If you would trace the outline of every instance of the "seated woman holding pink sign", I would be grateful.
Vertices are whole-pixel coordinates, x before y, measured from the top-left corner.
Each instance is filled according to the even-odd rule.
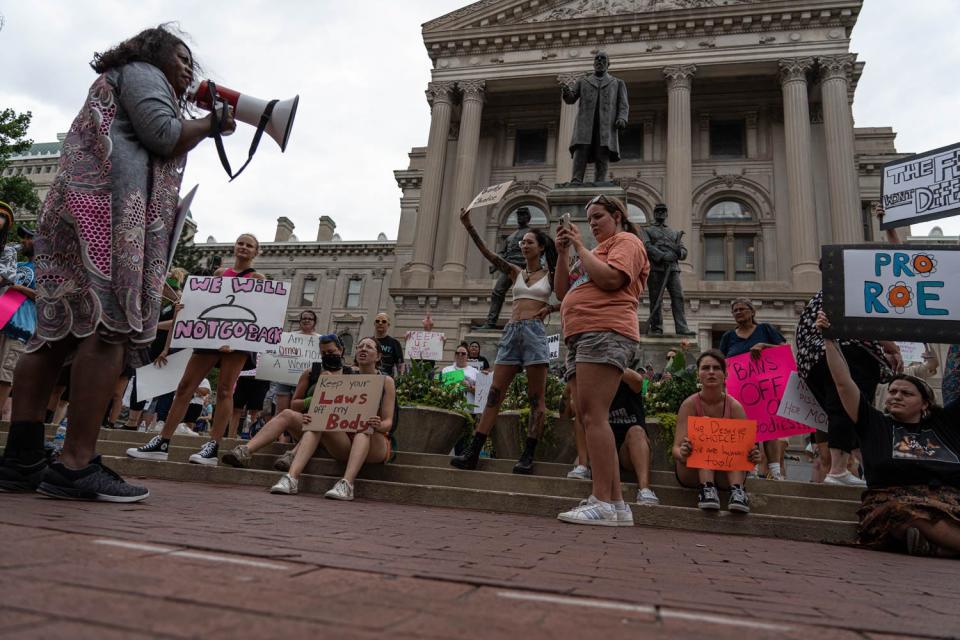
[[[383,391],[378,414],[367,421],[364,430],[355,433],[304,431],[289,471],[270,489],[271,493],[297,494],[299,486],[299,478],[321,442],[334,459],[346,463],[345,475],[324,495],[328,498],[348,501],[354,499],[354,482],[363,465],[367,463],[387,463],[394,454],[390,439],[394,424],[396,391],[393,379],[384,375]],[[378,368],[382,357],[381,347],[375,337],[366,337],[357,342],[355,358],[357,366],[356,373],[364,375],[381,375]],[[330,370],[325,363],[323,375],[343,375],[342,369]],[[313,392],[311,388],[303,402],[305,409],[309,409]],[[311,416],[304,414],[303,419],[304,424],[309,424]]]
[[[749,498],[744,488],[745,471],[732,471],[720,472],[710,469],[688,467],[685,463],[693,451],[693,443],[688,437],[688,419],[692,417],[707,417],[731,419],[746,419],[743,405],[726,393],[726,360],[719,351],[711,349],[701,353],[697,360],[697,378],[702,390],[686,398],[681,405],[678,414],[672,453],[676,463],[675,475],[681,487],[698,487],[698,507],[704,510],[719,510],[721,506],[717,487],[731,490],[727,509],[743,513],[750,513]],[[761,458],[759,448],[755,444],[747,456],[750,463],[757,464]]]
[[[836,339],[825,339],[827,364],[846,414],[854,424],[859,438],[867,484],[859,512],[858,543],[873,548],[891,550],[905,550],[912,555],[927,555],[953,557],[960,555],[960,429],[960,402],[954,401],[943,407],[936,406],[934,394],[929,385],[919,378],[901,373],[892,376],[883,413],[872,406],[872,397],[862,394],[852,375]],[[817,315],[816,328],[821,331],[830,327],[828,316],[821,310]]]

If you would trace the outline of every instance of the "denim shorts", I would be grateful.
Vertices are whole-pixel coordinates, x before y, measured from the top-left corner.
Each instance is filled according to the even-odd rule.
[[[498,347],[495,364],[522,366],[545,364],[549,363],[549,350],[543,321],[535,319],[511,322],[507,324]]]
[[[582,332],[567,338],[566,343],[568,349],[565,364],[565,377],[568,381],[576,375],[576,364],[581,363],[610,365],[618,368],[621,372],[628,368],[636,354],[638,342],[612,331]]]
[[[268,393],[274,397],[277,395],[291,395],[294,393],[296,386],[277,382],[272,382]]]

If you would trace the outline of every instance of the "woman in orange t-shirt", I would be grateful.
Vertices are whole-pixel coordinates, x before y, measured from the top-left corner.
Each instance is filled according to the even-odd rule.
[[[576,413],[585,431],[592,468],[593,494],[578,507],[558,515],[560,521],[605,526],[633,526],[632,512],[623,501],[614,435],[608,421],[608,411],[624,371],[634,357],[640,338],[637,311],[650,269],[644,245],[626,216],[626,208],[620,199],[599,195],[586,206],[588,223],[598,244],[592,251],[586,248],[577,227],[568,223],[561,226],[557,234],[558,264],[554,287],[557,297],[562,300],[561,311],[564,339],[567,346],[566,377],[576,400]],[[572,246],[579,256],[579,264],[570,277],[569,251]]]

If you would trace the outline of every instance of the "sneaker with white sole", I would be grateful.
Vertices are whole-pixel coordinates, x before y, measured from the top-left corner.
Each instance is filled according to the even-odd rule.
[[[162,431],[165,425],[165,422],[161,420],[159,420],[145,430],[149,432],[154,432],[158,433]]]
[[[298,480],[292,477],[288,474],[284,474],[277,483],[272,486],[269,493],[278,494],[294,495],[298,493]]]
[[[584,465],[577,464],[571,471],[567,473],[567,478],[575,479],[590,480],[592,479],[592,473],[590,468]]]
[[[252,457],[247,446],[245,445],[240,445],[225,453],[222,459],[224,463],[237,468],[248,468]]]
[[[637,492],[636,503],[639,505],[659,505],[660,501],[652,489],[648,488],[642,488]]]
[[[711,482],[711,484],[700,485],[698,495],[698,507],[703,510],[720,510],[721,506],[718,492],[715,486]]]
[[[294,458],[294,450],[291,448],[278,457],[273,466],[275,470],[286,472],[289,471],[291,465]]]
[[[841,474],[836,475],[828,473],[824,479],[824,484],[841,485],[859,487],[866,487],[866,481],[856,477],[850,471],[846,471]]]
[[[49,497],[72,500],[83,500],[128,503],[141,501],[150,496],[147,488],[127,483],[115,472],[104,465],[100,456],[96,456],[85,469],[76,471],[70,470],[58,462],[50,464],[46,469],[36,491]]]
[[[349,482],[344,479],[340,479],[334,486],[333,488],[325,493],[325,497],[327,498],[345,501],[352,501],[354,498],[354,488]]]
[[[199,452],[192,454],[189,458],[190,463],[214,466],[219,465],[218,452],[218,441],[210,440],[201,447]]]
[[[635,525],[633,514],[629,506],[624,503],[620,506],[613,504],[617,519],[617,526],[633,526]]]
[[[156,435],[145,444],[139,447],[126,449],[126,454],[128,457],[140,459],[164,461],[168,460],[169,439],[163,439],[160,435]]]
[[[557,515],[558,520],[569,523],[612,527],[621,526],[615,508],[611,504],[600,501],[591,495],[586,502],[581,502],[580,506]]]
[[[750,513],[749,499],[748,495],[742,485],[731,485],[728,506],[728,510],[732,512]]]

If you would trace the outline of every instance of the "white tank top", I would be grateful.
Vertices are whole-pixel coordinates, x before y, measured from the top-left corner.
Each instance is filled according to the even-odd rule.
[[[518,275],[513,288],[513,300],[528,299],[539,301],[545,304],[548,303],[552,290],[549,280],[549,272],[529,287],[524,280],[522,273]]]

